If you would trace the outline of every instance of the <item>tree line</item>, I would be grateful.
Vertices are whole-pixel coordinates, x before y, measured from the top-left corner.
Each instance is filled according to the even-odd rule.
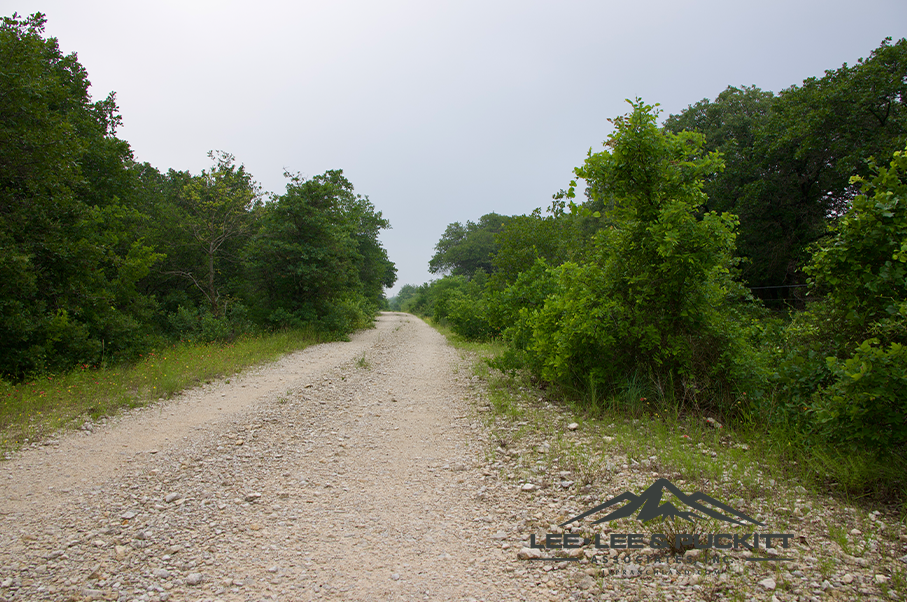
[[[0,377],[16,380],[39,374],[132,359],[152,347],[173,340],[225,341],[242,333],[282,327],[308,327],[336,337],[367,324],[385,301],[383,290],[395,282],[396,272],[377,236],[391,225],[367,198],[358,194],[340,169],[309,178],[289,173],[285,193],[265,196],[251,175],[229,152],[210,152],[211,166],[198,174],[171,169],[165,172],[135,159],[128,143],[115,135],[121,120],[113,93],[100,102],[90,97],[88,74],[75,55],[63,55],[55,38],[44,37],[45,17],[39,13],[26,17],[5,17],[0,26],[0,367]]]
[[[754,87],[728,88],[714,100],[703,100],[660,123],[660,110],[637,99],[628,114],[612,119],[614,129],[600,152],[589,154],[568,187],[556,194],[549,209],[518,216],[485,215],[476,222],[449,225],[437,246],[429,268],[443,277],[420,286],[405,285],[390,307],[435,317],[466,339],[503,341],[507,349],[491,363],[504,372],[526,371],[536,379],[594,405],[607,402],[630,408],[644,398],[661,416],[693,411],[769,430],[824,458],[823,469],[834,470],[836,464],[904,467],[907,444],[907,72],[907,40],[885,41],[870,56],[774,94]],[[864,471],[860,477],[870,482],[883,476]]]

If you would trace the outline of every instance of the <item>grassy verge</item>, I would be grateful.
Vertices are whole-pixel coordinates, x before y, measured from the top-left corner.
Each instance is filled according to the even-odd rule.
[[[98,369],[83,369],[60,375],[48,375],[15,385],[0,381],[0,451],[6,452],[45,438],[56,430],[86,420],[114,414],[121,409],[140,406],[158,399],[167,398],[184,389],[238,372],[249,366],[276,359],[283,354],[321,342],[313,332],[304,330],[289,330],[265,335],[243,336],[228,344],[181,343],[152,351],[136,364]]]
[[[797,432],[776,428],[768,432],[760,423],[726,425],[711,421],[693,411],[681,409],[658,413],[647,404],[647,388],[630,386],[618,397],[578,396],[552,388],[540,388],[526,373],[504,374],[489,367],[485,361],[505,351],[504,344],[467,342],[441,325],[429,321],[454,346],[475,358],[473,371],[488,383],[489,423],[504,448],[526,438],[547,438],[556,454],[566,459],[570,469],[590,483],[615,468],[600,462],[606,456],[620,455],[629,466],[643,465],[656,472],[702,486],[720,482],[742,498],[762,494],[785,482],[791,491],[817,495],[832,494],[846,504],[885,509],[907,521],[907,492],[893,490],[885,484],[901,482],[907,468],[903,462],[883,462],[876,458],[808,447]],[[565,425],[576,421],[585,435],[580,439],[564,437]],[[672,405],[659,403],[662,408]]]

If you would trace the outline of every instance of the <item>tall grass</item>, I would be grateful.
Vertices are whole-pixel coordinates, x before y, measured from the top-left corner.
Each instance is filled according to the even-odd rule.
[[[95,369],[86,366],[65,374],[44,376],[16,384],[0,381],[0,451],[7,452],[27,443],[45,438],[60,428],[113,414],[122,409],[140,406],[158,399],[168,398],[184,389],[238,372],[249,366],[276,359],[283,354],[322,342],[313,330],[287,330],[268,334],[242,336],[230,343],[202,343],[182,342],[151,351],[135,364]]]
[[[487,361],[506,348],[499,343],[468,343],[447,329],[433,324],[454,346],[477,355],[474,372],[488,382],[487,396],[497,416],[530,423],[524,430],[535,430],[535,436],[556,436],[555,426],[574,421],[582,423],[587,432],[582,453],[575,449],[566,455],[576,457],[576,474],[596,473],[600,468],[589,458],[600,458],[606,449],[617,449],[629,458],[641,461],[655,454],[658,469],[692,482],[708,479],[714,482],[736,483],[741,492],[764,491],[770,483],[784,481],[802,486],[816,494],[829,492],[854,504],[862,498],[871,503],[893,503],[899,505],[903,516],[907,518],[907,488],[904,477],[907,472],[907,457],[880,458],[871,454],[816,446],[794,425],[775,424],[767,426],[763,420],[747,417],[745,412],[716,429],[707,422],[694,403],[676,397],[672,383],[655,383],[639,375],[629,375],[622,387],[612,392],[598,391],[592,388],[570,390],[549,386],[541,392],[526,372],[508,375],[489,369]],[[531,401],[541,393],[556,409],[543,410]]]

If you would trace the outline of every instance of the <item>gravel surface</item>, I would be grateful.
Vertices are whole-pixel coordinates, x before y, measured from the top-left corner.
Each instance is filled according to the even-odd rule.
[[[658,474],[626,465],[615,467],[613,482],[590,487],[568,469],[527,481],[517,469],[549,450],[531,437],[505,451],[498,447],[501,428],[519,431],[521,422],[503,428],[486,403],[482,383],[443,337],[421,321],[407,314],[383,313],[374,329],[355,334],[350,342],[320,345],[284,357],[280,361],[33,446],[0,465],[0,601],[25,600],[249,601],[270,600],[594,600],[817,599],[833,594],[883,596],[888,590],[876,563],[836,567],[823,583],[805,548],[792,570],[704,579],[674,574],[654,578],[604,578],[587,557],[577,562],[535,562],[524,558],[539,551],[525,548],[530,534],[563,533],[551,522],[636,484],[635,492]],[[907,539],[891,524],[891,554]],[[582,437],[582,428],[564,422],[565,437]],[[786,584],[806,574],[802,591]],[[560,419],[552,407],[552,424]]]
[[[470,417],[468,379],[456,375],[458,355],[437,332],[410,315],[382,314],[374,330],[359,332],[350,342],[322,345],[289,355],[277,363],[143,409],[24,452],[0,466],[0,598],[7,600],[325,600],[507,600],[518,599],[519,580],[505,568],[516,561],[495,538],[495,510],[477,496],[485,478],[478,466],[484,446],[480,425]]]

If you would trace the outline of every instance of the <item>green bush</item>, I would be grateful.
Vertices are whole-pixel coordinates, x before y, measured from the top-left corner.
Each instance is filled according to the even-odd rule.
[[[828,368],[836,379],[834,383],[817,393],[812,406],[818,428],[826,440],[836,444],[880,451],[897,449],[907,444],[907,347],[894,342],[884,349],[877,339],[869,339],[861,344],[850,358],[843,361],[833,357],[827,358]]]
[[[855,177],[852,181],[861,185],[862,193],[854,199],[850,209],[827,238],[817,245],[807,271],[811,278],[811,294],[825,297],[795,318],[782,338],[778,375],[780,405],[786,421],[797,424],[824,446],[881,453],[893,452],[907,444],[907,351],[907,229],[907,152],[896,152],[888,168],[872,164],[873,177],[866,179]]]
[[[744,372],[734,368],[735,359],[749,346],[744,321],[730,309],[745,292],[732,278],[735,216],[701,212],[701,179],[721,167],[718,157],[701,153],[703,138],[693,133],[669,134],[658,128],[655,108],[636,101],[630,114],[614,120],[615,128],[606,145],[609,149],[591,156],[575,173],[588,182],[588,194],[605,209],[599,214],[603,226],[593,237],[593,247],[582,264],[570,262],[546,270],[545,277],[521,275],[509,293],[523,293],[514,323],[506,332],[507,337],[522,354],[528,367],[544,379],[573,388],[592,387],[599,391],[618,391],[630,373],[645,375],[671,400],[677,394],[699,402],[700,392],[727,391],[733,376]],[[536,272],[545,266],[537,261]]]
[[[460,293],[452,297],[448,304],[448,319],[451,329],[457,334],[469,340],[490,340],[499,334],[489,319],[489,303],[487,297],[483,295],[472,297]]]

